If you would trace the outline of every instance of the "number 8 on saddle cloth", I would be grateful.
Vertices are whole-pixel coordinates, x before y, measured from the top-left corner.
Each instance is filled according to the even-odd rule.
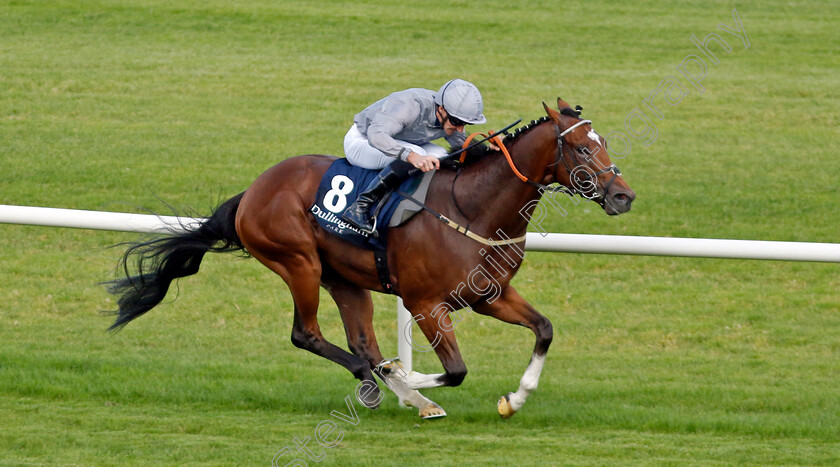
[[[377,219],[376,230],[378,237],[366,235],[342,220],[341,216],[373,178],[377,176],[380,170],[370,170],[350,165],[346,159],[341,158],[333,162],[321,180],[314,203],[310,209],[320,226],[324,230],[356,245],[369,250],[385,250],[387,242],[387,229],[401,224],[409,219],[421,209],[417,204],[401,196],[397,191],[407,194],[422,203],[425,199],[428,187],[435,171],[418,174],[408,179],[396,190],[385,197],[377,209]]]

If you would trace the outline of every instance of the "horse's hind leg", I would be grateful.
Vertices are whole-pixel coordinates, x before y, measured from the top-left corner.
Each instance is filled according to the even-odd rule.
[[[300,256],[289,258],[282,262],[272,260],[253,253],[260,261],[283,278],[288,285],[294,301],[294,314],[291,340],[296,347],[301,348],[328,359],[344,367],[358,379],[362,381],[373,379],[369,363],[358,356],[336,346],[325,339],[322,334],[317,319],[317,313],[319,302],[320,274],[320,262],[315,263]]]
[[[526,301],[519,295],[513,287],[508,286],[502,292],[498,298],[490,304],[486,301],[473,304],[473,309],[478,313],[491,316],[508,323],[526,326],[536,334],[536,344],[529,365],[521,379],[518,390],[501,398],[498,405],[499,414],[504,418],[508,418],[514,415],[524,404],[529,394],[537,388],[544,361],[553,336],[553,330],[550,321],[538,312]]]
[[[328,359],[344,367],[360,380],[374,380],[368,362],[327,341],[321,333],[317,318],[322,267],[314,234],[306,213],[305,204],[297,194],[284,192],[277,194],[272,200],[261,199],[259,190],[252,192],[253,186],[243,198],[236,227],[241,241],[251,255],[280,276],[288,286],[294,302],[294,314],[291,340],[294,345]]]
[[[370,292],[337,277],[325,278],[321,280],[337,304],[344,324],[349,348],[355,354],[368,361],[371,369],[379,368],[375,372],[397,396],[402,405],[417,407],[422,418],[434,418],[446,415],[442,408],[415,390],[408,387],[400,376],[401,368],[391,364],[385,371],[379,366],[384,360],[378,346],[372,325],[373,307]],[[377,393],[356,394],[365,398],[362,403],[369,407],[377,407],[382,397]]]

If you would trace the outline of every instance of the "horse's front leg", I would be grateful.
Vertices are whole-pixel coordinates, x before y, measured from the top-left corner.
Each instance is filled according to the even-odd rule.
[[[462,382],[468,372],[461,356],[448,314],[427,303],[412,303],[406,300],[406,307],[412,312],[413,318],[412,324],[416,322],[430,343],[427,347],[414,341],[411,346],[416,350],[434,350],[444,368],[445,373],[427,375],[413,371],[405,372],[397,362],[391,361],[384,362],[379,368],[395,385],[391,388],[401,387],[419,394],[416,390],[444,386],[457,386]],[[430,404],[421,410],[421,417],[426,418],[445,416],[445,412],[436,404],[429,400]]]
[[[338,306],[345,328],[348,345],[352,352],[368,361],[373,371],[398,397],[401,404],[417,408],[421,418],[433,418],[442,417],[446,414],[441,407],[414,389],[409,388],[404,381],[406,374],[399,362],[384,360],[377,343],[372,323],[374,309],[369,291],[356,286],[337,276],[331,272],[322,276],[322,280]],[[378,407],[381,397],[379,391],[372,388],[364,397],[359,392],[356,397],[363,397],[362,403],[369,408]]]
[[[426,351],[431,350],[435,351],[446,373],[432,374],[424,374],[413,371],[404,376],[403,380],[411,389],[423,389],[444,386],[459,386],[467,374],[466,366],[461,356],[453,330],[453,326],[448,314],[448,309],[440,306],[434,306],[424,303],[412,304],[406,301],[406,307],[413,314],[413,323],[417,324],[428,340],[429,345],[422,345],[412,340],[412,346],[415,350]]]
[[[536,336],[536,344],[529,365],[522,377],[517,391],[502,397],[498,404],[498,410],[502,418],[509,418],[522,408],[528,396],[537,388],[547,352],[553,337],[553,331],[551,323],[548,319],[539,313],[526,301],[519,295],[513,287],[507,286],[494,302],[482,301],[473,305],[473,309],[478,313],[494,317],[505,322],[525,326],[532,330]]]

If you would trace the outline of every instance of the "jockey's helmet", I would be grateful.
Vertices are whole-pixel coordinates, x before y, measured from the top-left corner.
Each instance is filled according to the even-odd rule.
[[[486,122],[486,118],[483,114],[483,101],[480,93],[476,86],[469,82],[461,79],[453,79],[444,84],[435,96],[435,103],[443,107],[451,115],[469,124],[482,124]]]

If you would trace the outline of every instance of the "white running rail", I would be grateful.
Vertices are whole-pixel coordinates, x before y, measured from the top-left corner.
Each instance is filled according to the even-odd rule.
[[[543,236],[537,233],[527,233],[525,250],[533,251],[665,256],[821,262],[840,262],[840,243],[820,243],[663,237],[627,236],[549,233]],[[195,218],[37,207],[0,205],[0,223],[33,225],[147,233],[179,231],[185,226],[199,224],[203,219]],[[398,297],[398,353],[406,371],[412,371],[412,348],[409,341],[411,316]]]

